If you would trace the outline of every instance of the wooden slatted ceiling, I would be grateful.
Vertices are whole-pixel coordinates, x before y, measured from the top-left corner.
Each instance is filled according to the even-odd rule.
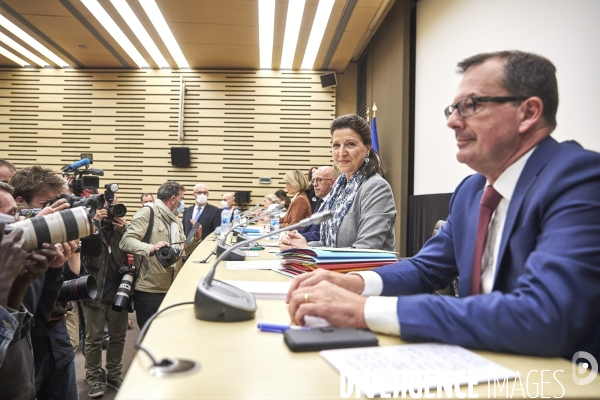
[[[139,206],[139,195],[144,192],[156,193],[158,186],[168,179],[177,180],[186,186],[186,204],[192,204],[191,190],[194,184],[202,182],[209,186],[211,204],[219,205],[221,194],[228,191],[252,190],[252,203],[262,202],[262,197],[284,187],[283,175],[289,170],[298,169],[306,172],[311,166],[332,165],[329,126],[335,114],[335,88],[322,88],[317,73],[266,71],[192,71],[154,70],[100,71],[94,70],[12,69],[0,71],[0,158],[8,159],[20,168],[38,163],[55,169],[79,159],[80,153],[93,153],[95,168],[105,169],[101,184],[116,182],[120,185],[119,199],[128,206],[130,216]],[[171,146],[188,146],[191,152],[191,166],[186,168],[171,167],[170,150]],[[179,82],[181,74],[186,79],[184,141],[178,142]],[[272,177],[271,185],[259,185],[259,177]]]

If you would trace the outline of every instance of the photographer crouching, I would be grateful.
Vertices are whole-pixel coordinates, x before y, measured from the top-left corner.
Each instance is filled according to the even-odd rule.
[[[91,399],[104,395],[101,379],[102,355],[102,344],[105,324],[107,324],[110,338],[106,354],[106,364],[107,376],[106,385],[118,390],[122,382],[123,353],[128,323],[128,310],[116,311],[111,307],[118,290],[122,275],[118,271],[126,260],[126,254],[118,247],[126,228],[125,218],[112,215],[109,211],[112,204],[107,200],[104,209],[98,209],[93,219],[95,224],[98,228],[94,235],[82,240],[82,259],[88,271],[96,280],[98,293],[94,300],[82,300],[82,305],[85,323],[85,364],[86,374],[85,379],[89,385],[88,394]]]
[[[135,285],[135,308],[138,325],[141,329],[147,321],[158,309],[182,264],[181,258],[185,253],[185,238],[182,222],[178,216],[184,209],[184,187],[176,181],[168,181],[160,186],[157,193],[157,201],[153,204],[144,206],[134,215],[119,245],[122,250],[136,255],[135,265],[139,265],[140,269]],[[187,253],[191,253],[201,239],[202,229],[198,230],[188,246]]]

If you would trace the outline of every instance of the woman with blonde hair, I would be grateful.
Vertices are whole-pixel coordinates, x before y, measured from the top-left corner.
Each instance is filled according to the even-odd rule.
[[[281,218],[280,225],[282,227],[299,222],[299,221],[312,215],[310,203],[305,192],[310,186],[305,174],[298,170],[294,170],[287,173],[284,178],[286,191],[292,196],[291,203],[285,216]]]

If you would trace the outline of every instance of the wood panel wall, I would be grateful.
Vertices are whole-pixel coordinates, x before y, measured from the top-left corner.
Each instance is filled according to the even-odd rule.
[[[322,88],[317,72],[141,70],[0,69],[0,157],[9,160],[19,168],[38,163],[59,171],[61,166],[78,160],[81,153],[93,153],[93,167],[105,170],[100,185],[114,181],[121,186],[117,197],[128,206],[130,216],[139,207],[139,195],[144,192],[156,193],[158,186],[167,180],[176,180],[186,186],[186,205],[193,205],[192,188],[197,183],[205,183],[210,189],[209,202],[219,206],[222,192],[251,191],[251,203],[261,202],[263,196],[284,187],[283,177],[288,170],[299,169],[305,172],[312,166],[331,165],[329,124],[335,115],[336,95],[335,88]],[[171,166],[170,151],[171,146],[187,146],[191,152],[191,167],[182,168]],[[179,84],[181,75],[186,80],[184,138],[178,142]],[[259,177],[271,177],[272,184],[259,184]]]

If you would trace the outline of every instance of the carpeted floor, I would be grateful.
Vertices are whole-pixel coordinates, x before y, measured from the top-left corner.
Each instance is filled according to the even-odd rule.
[[[127,331],[126,342],[123,357],[123,375],[125,376],[135,354],[134,344],[138,337],[140,331],[135,317],[135,313],[129,314],[129,318],[133,323],[133,329]],[[81,349],[79,349],[76,354],[76,369],[77,381],[79,392],[79,396],[80,400],[84,400],[89,399],[87,392],[89,387],[87,383],[84,381],[85,373],[85,360]],[[104,395],[100,399],[107,400],[111,400],[116,397],[117,391],[104,385]],[[105,350],[103,350],[103,369],[105,366]]]

